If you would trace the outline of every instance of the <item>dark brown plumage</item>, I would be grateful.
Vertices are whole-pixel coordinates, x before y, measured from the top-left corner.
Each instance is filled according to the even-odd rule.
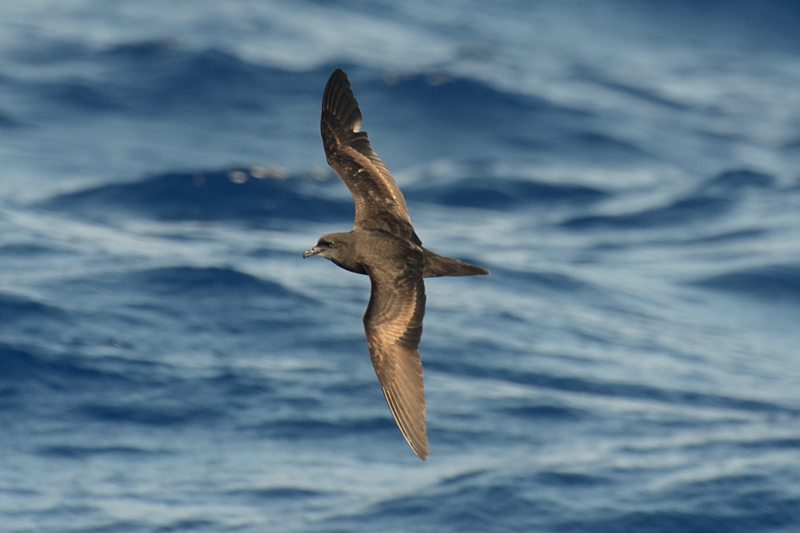
[[[423,277],[487,275],[488,270],[454,259],[438,255],[424,248],[411,223],[403,195],[386,167],[371,147],[366,132],[360,131],[362,116],[345,72],[338,68],[331,76],[326,86],[322,106],[321,130],[327,161],[348,187],[354,199],[356,209],[354,229],[350,232],[325,235],[303,256],[320,255],[349,271],[368,275],[371,281],[371,297],[363,320],[372,362],[390,409],[401,431],[414,452],[424,461],[429,456],[422,366],[418,349],[421,337],[426,298]]]

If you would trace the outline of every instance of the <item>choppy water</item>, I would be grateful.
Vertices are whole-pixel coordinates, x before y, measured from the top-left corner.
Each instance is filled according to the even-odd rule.
[[[791,532],[800,529],[800,43],[796,32],[800,9],[787,3],[478,2],[326,3],[204,2],[187,3],[35,2],[0,6],[0,469],[0,531],[325,531]],[[339,65],[347,69],[364,114],[364,128],[405,193],[417,232],[429,248],[489,267],[490,277],[427,280],[428,307],[421,350],[426,377],[431,458],[424,464],[413,455],[390,417],[369,361],[361,321],[370,290],[367,279],[300,255],[324,233],[349,229],[354,207],[345,186],[326,167],[318,129],[320,99],[328,74]]]

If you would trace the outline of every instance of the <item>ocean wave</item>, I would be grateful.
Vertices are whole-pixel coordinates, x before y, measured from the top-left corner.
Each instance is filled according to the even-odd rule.
[[[200,221],[240,221],[252,225],[271,225],[295,221],[324,222],[350,222],[354,214],[352,199],[343,193],[344,188],[338,179],[317,180],[305,175],[288,177],[276,170],[257,167],[248,169],[239,168],[227,170],[167,173],[128,183],[104,185],[59,195],[37,203],[34,207],[61,212],[71,216],[111,224],[123,214],[165,221],[195,220]],[[423,180],[405,187],[404,194],[409,202],[422,202],[454,207],[478,208],[503,211],[535,206],[553,207],[574,206],[583,208],[607,198],[609,193],[595,187],[496,177],[463,177],[444,183],[428,184]]]
[[[82,445],[60,444],[41,446],[37,451],[38,455],[57,458],[82,459],[103,456],[120,456],[120,458],[133,458],[139,456],[152,456],[156,455],[169,454],[170,452],[166,451],[152,450],[147,448],[125,445]]]
[[[614,215],[592,215],[575,217],[563,222],[561,226],[574,230],[601,229],[634,229],[664,227],[700,222],[705,219],[721,215],[730,208],[731,202],[727,199],[703,197],[681,198],[664,206],[647,209],[633,213],[626,213]]]
[[[0,293],[0,322],[7,324],[17,321],[24,320],[48,318],[64,318],[68,315],[60,308],[31,299],[23,296],[6,293]]]
[[[369,418],[364,417],[350,420],[339,419],[335,420],[316,420],[307,418],[287,420],[273,420],[266,422],[256,429],[256,434],[273,439],[303,440],[308,439],[328,439],[340,437],[350,437],[357,435],[364,437],[371,435],[373,439],[378,438],[378,434],[393,434],[397,431],[395,422],[388,416]],[[376,396],[376,400],[381,399]]]
[[[17,120],[13,119],[10,115],[4,112],[0,111],[0,129],[10,130],[16,128],[20,126],[20,124]]]
[[[620,381],[603,381],[574,376],[563,376],[546,373],[499,367],[479,366],[471,362],[444,361],[439,359],[426,362],[427,367],[451,374],[484,379],[496,379],[513,383],[566,392],[588,393],[600,396],[648,400],[669,404],[737,410],[741,411],[776,414],[782,413],[797,416],[800,412],[796,407],[742,397],[718,395],[688,389],[684,390]]]
[[[129,306],[147,309],[147,301],[152,301],[152,311],[166,310],[175,305],[184,306],[191,303],[198,304],[207,298],[218,304],[223,301],[244,309],[256,299],[260,302],[272,302],[297,305],[309,303],[311,299],[287,288],[276,282],[254,276],[229,267],[200,267],[184,265],[135,270],[95,273],[90,277],[67,278],[50,285],[49,289],[66,299],[91,292],[96,300],[114,304],[128,300]]]
[[[85,358],[67,353],[55,354],[46,354],[34,347],[26,347],[0,343],[0,384],[15,396],[25,391],[31,392],[28,386],[32,384],[43,387],[33,394],[37,399],[29,398],[34,404],[42,404],[62,394],[69,396],[77,389],[92,389],[102,383],[109,388],[117,388],[130,379],[118,370],[117,362],[105,362],[109,368],[103,369],[93,365]],[[31,406],[15,404],[24,411]]]
[[[21,257],[25,258],[43,256],[56,252],[60,254],[66,253],[68,250],[53,246],[46,246],[39,243],[26,242],[24,243],[13,243],[0,246],[0,254],[6,257]]]
[[[181,46],[173,40],[145,40],[122,43],[103,49],[93,49],[80,43],[44,42],[37,50],[22,56],[17,54],[16,60],[24,63],[54,67],[60,64],[91,64],[104,75],[76,74],[64,77],[55,76],[34,81],[27,78],[7,77],[4,84],[11,88],[25,91],[44,105],[62,109],[70,109],[90,114],[112,114],[153,117],[167,113],[180,115],[190,110],[202,108],[206,114],[217,115],[226,110],[252,113],[273,109],[275,92],[285,95],[308,94],[312,87],[324,86],[324,73],[318,70],[304,73],[298,73],[245,61],[233,54],[216,48],[196,50]]]
[[[507,283],[513,286],[524,286],[530,289],[539,290],[549,290],[574,294],[586,295],[586,291],[595,290],[599,290],[596,286],[592,284],[565,273],[555,272],[531,272],[512,270],[500,267],[494,267],[491,274],[496,277],[500,283]]]
[[[291,487],[280,487],[257,489],[240,489],[227,491],[226,494],[233,496],[244,496],[252,501],[261,503],[266,502],[278,501],[283,502],[290,501],[295,502],[327,495],[325,491],[303,489]]]
[[[535,405],[524,405],[499,409],[502,413],[510,415],[517,418],[542,422],[543,421],[551,422],[558,421],[575,421],[585,419],[589,414],[579,409],[562,406],[546,404],[537,404]]]
[[[229,296],[245,293],[250,296],[264,296],[282,298],[297,301],[306,300],[303,296],[293,292],[276,283],[258,278],[231,268],[178,266],[180,267],[167,267],[130,272],[116,277],[120,283],[129,284],[135,287],[137,291],[147,290],[160,295],[193,294],[202,293]]]
[[[373,147],[378,153],[414,161],[439,160],[443,158],[462,160],[518,158],[520,152],[580,154],[597,146],[596,138],[581,136],[588,128],[594,113],[581,108],[557,103],[542,97],[516,93],[499,89],[481,81],[439,72],[418,73],[388,77],[359,69],[353,77],[370,76],[370,80],[358,86],[357,96],[365,117],[365,130],[373,134],[372,128],[380,129],[381,137],[373,137]],[[414,133],[415,128],[424,128],[424,136]],[[403,110],[378,113],[374,110]]]
[[[744,196],[752,191],[761,190],[769,192],[778,192],[777,181],[773,176],[747,169],[723,172],[697,187],[687,194],[674,199],[665,205],[661,205],[633,212],[610,215],[602,214],[573,217],[561,223],[561,226],[575,230],[598,229],[630,229],[668,227],[698,223],[721,216],[729,212]]]
[[[128,423],[152,426],[168,426],[173,427],[186,424],[207,424],[226,416],[221,408],[216,408],[210,405],[192,404],[176,398],[169,398],[173,395],[166,393],[161,397],[157,397],[147,404],[134,400],[130,401],[120,400],[114,401],[109,398],[103,398],[102,403],[84,402],[80,407],[77,415],[94,421],[118,423]]]
[[[270,169],[235,169],[220,171],[176,172],[149,177],[137,182],[105,185],[57,196],[36,204],[41,208],[63,212],[72,215],[113,222],[121,210],[129,214],[169,221],[190,220],[238,220],[256,224],[277,220],[330,221],[352,220],[354,209],[351,201],[326,198],[326,185],[307,179],[270,175]]]
[[[732,271],[694,281],[693,285],[717,290],[754,297],[769,301],[780,301],[800,303],[800,265],[790,264],[777,264]]]
[[[500,210],[514,209],[531,205],[584,205],[596,202],[607,197],[607,193],[596,188],[578,185],[539,182],[530,180],[489,177],[472,177],[460,179],[451,183],[428,186],[417,184],[410,186],[404,196],[409,200],[433,203],[450,206]]]

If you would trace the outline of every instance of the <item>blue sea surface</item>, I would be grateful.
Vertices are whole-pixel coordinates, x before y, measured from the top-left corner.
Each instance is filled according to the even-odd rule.
[[[797,2],[478,1],[326,2],[43,0],[0,4],[0,532],[620,532],[800,532],[800,34]],[[338,66],[347,70],[373,146],[403,189],[414,226],[427,248],[490,268],[489,277],[428,279],[423,354],[431,457],[424,464],[411,451],[393,421],[370,363],[361,319],[369,297],[369,281],[318,258],[301,259],[321,234],[351,228],[354,204],[345,186],[327,166],[318,129],[325,80]]]

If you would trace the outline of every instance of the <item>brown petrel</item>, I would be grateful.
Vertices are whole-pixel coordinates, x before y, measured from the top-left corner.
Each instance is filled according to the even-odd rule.
[[[426,430],[426,416],[422,366],[418,349],[421,337],[426,298],[423,277],[488,275],[488,270],[454,259],[438,255],[424,248],[411,223],[404,197],[385,165],[371,148],[366,131],[360,131],[362,116],[347,76],[342,69],[337,69],[328,80],[322,102],[321,131],[327,160],[349,189],[355,201],[355,223],[352,232],[325,234],[312,249],[302,256],[321,255],[345,270],[370,276],[371,296],[363,319],[371,360],[390,409],[403,435],[417,456],[424,461],[429,454]]]

